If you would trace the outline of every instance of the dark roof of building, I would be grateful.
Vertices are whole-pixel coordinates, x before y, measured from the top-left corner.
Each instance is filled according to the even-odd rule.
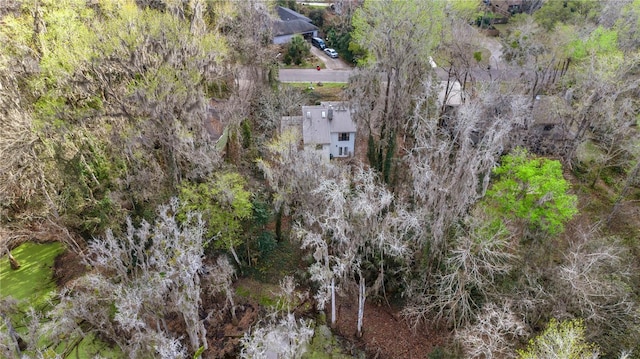
[[[281,20],[286,21],[301,20],[310,23],[313,21],[311,19],[293,10],[281,6],[277,6],[277,11],[278,15]]]
[[[316,26],[308,22],[301,20],[297,20],[285,21],[279,20],[281,21],[274,21],[273,26],[273,35],[278,36],[307,33],[312,32],[318,30]]]
[[[532,116],[534,125],[539,125],[558,124],[562,123],[564,118],[568,116],[571,112],[571,107],[567,104],[565,100],[557,96],[550,96],[538,95],[533,103]]]

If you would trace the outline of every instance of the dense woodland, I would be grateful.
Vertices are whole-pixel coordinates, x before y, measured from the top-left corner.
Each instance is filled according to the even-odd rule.
[[[60,286],[48,305],[26,310],[3,291],[0,307],[0,356],[7,358],[74,357],[74,350],[89,333],[121,357],[140,358],[298,358],[314,353],[308,345],[322,323],[335,329],[342,302],[358,311],[356,333],[340,333],[371,357],[397,358],[407,354],[381,352],[365,342],[371,324],[364,309],[382,305],[397,314],[397,326],[410,327],[415,334],[432,330],[447,334],[432,352],[411,354],[421,358],[640,358],[640,0],[570,0],[525,1],[524,13],[514,14],[500,30],[502,59],[487,61],[479,35],[492,15],[482,1],[406,0],[336,1],[334,8],[305,8],[292,1],[277,2],[306,13],[319,27],[330,45],[355,66],[353,75],[338,95],[353,108],[361,151],[354,159],[326,161],[302,148],[295,133],[280,130],[280,117],[299,114],[300,106],[318,101],[307,92],[278,82],[279,50],[270,37],[276,2],[252,0],[0,0],[0,227],[2,262],[23,242],[59,241],[83,262],[76,277]],[[429,58],[464,88],[464,103],[453,108],[438,101],[440,79]],[[235,288],[243,277],[281,287],[266,303],[252,303]],[[547,109],[555,118],[553,136],[545,135],[532,115],[540,98],[554,98],[563,105]],[[212,103],[224,128],[224,147],[207,129]],[[236,336],[216,336],[216,327],[246,324]],[[247,323],[248,307],[258,314]]]

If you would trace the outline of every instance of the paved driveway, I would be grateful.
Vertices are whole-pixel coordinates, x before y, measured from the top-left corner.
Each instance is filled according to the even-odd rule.
[[[311,46],[311,53],[317,58],[325,64],[326,69],[335,70],[350,70],[352,67],[348,65],[345,61],[340,58],[332,59],[321,50],[314,46]]]

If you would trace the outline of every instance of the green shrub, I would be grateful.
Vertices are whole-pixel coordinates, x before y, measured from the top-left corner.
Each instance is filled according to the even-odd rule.
[[[285,55],[283,61],[288,65],[292,63],[299,65],[303,63],[304,59],[310,55],[310,45],[300,36],[296,34],[291,40],[287,47]]]

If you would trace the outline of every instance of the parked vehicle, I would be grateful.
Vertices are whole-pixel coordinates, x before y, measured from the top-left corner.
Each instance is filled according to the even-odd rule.
[[[334,49],[330,48],[325,48],[324,51],[329,57],[334,58],[338,58],[338,54]]]
[[[312,45],[322,50],[324,50],[326,47],[325,41],[320,38],[316,37],[312,37],[311,40]]]

